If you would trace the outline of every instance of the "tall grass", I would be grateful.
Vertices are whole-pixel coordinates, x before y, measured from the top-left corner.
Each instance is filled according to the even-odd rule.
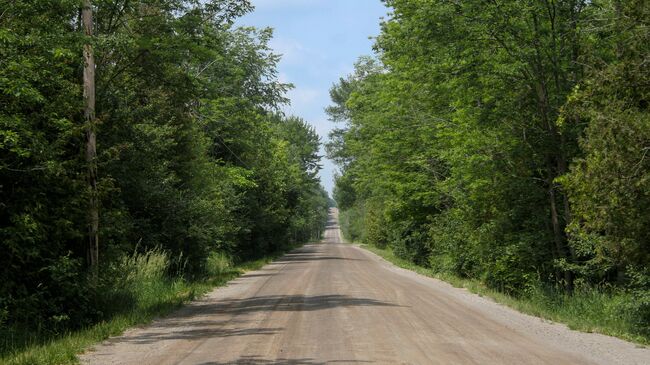
[[[97,295],[94,303],[97,307],[101,320],[94,324],[79,329],[56,332],[48,331],[37,332],[24,330],[19,328],[6,328],[0,332],[0,364],[15,365],[56,365],[77,364],[77,354],[90,346],[112,336],[118,335],[130,327],[150,322],[154,318],[169,313],[184,303],[206,293],[216,286],[221,285],[249,270],[258,269],[279,255],[279,253],[253,261],[246,262],[235,265],[230,257],[222,253],[212,253],[205,262],[206,276],[196,280],[187,280],[180,274],[183,263],[182,257],[172,258],[165,252],[159,249],[154,249],[143,253],[136,253],[123,257],[104,268],[97,286]]]
[[[157,248],[141,253],[135,253],[130,256],[124,256],[117,262],[116,267],[117,273],[121,274],[121,279],[125,284],[136,287],[141,284],[155,282],[164,279],[166,273],[169,268],[170,260],[167,253]]]
[[[107,314],[109,318],[114,315],[131,312],[136,308],[155,314],[177,305],[179,296],[183,298],[190,298],[194,296],[191,285],[182,277],[182,257],[171,259],[168,253],[158,248],[141,253],[135,253],[121,258],[108,267],[103,275],[97,302],[102,311]],[[174,267],[178,272],[170,272]]]
[[[219,277],[232,271],[233,269],[233,262],[231,257],[224,253],[218,252],[212,252],[208,257],[206,261],[206,273],[211,277]]]
[[[630,308],[630,304],[634,302],[634,296],[628,292],[611,288],[601,288],[585,286],[579,287],[570,295],[561,289],[539,285],[532,288],[519,298],[508,298],[511,306],[530,314],[560,322],[565,323],[571,328],[588,332],[596,332],[613,335],[647,344],[649,339],[639,330],[638,322]]]

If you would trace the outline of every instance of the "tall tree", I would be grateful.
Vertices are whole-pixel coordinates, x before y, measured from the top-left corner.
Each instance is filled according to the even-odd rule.
[[[10,328],[60,330],[86,325],[110,315],[112,295],[125,295],[113,270],[130,254],[156,249],[176,258],[166,273],[180,273],[185,279],[202,277],[214,253],[231,255],[236,261],[252,258],[316,236],[324,223],[327,201],[315,175],[319,167],[318,138],[301,120],[276,116],[290,85],[278,82],[278,58],[269,48],[272,30],[234,26],[235,19],[252,10],[249,0],[84,0],[31,1],[8,1],[0,12],[0,217],[0,307],[0,337]]]
[[[488,284],[516,294],[537,278],[572,291],[575,275],[581,275],[579,247],[568,238],[567,227],[580,218],[582,227],[587,227],[583,204],[570,201],[571,184],[562,184],[574,159],[588,149],[578,143],[587,119],[566,113],[566,123],[561,123],[564,111],[574,110],[576,96],[584,94],[585,70],[600,69],[598,63],[608,58],[603,47],[610,30],[629,35],[623,23],[600,24],[624,9],[618,1],[501,1],[473,2],[390,0],[386,2],[393,10],[375,44],[381,64],[378,71],[364,72],[369,67],[358,64],[354,74],[333,87],[331,94],[334,105],[328,109],[333,120],[346,123],[332,134],[327,153],[341,165],[343,175],[337,179],[336,194],[342,209],[341,220],[354,216],[362,223],[349,222],[352,235],[382,245],[390,245],[397,254],[422,264],[485,280]],[[638,50],[640,42],[617,42],[618,58],[625,56],[624,48]],[[628,6],[643,14],[639,4],[633,3]]]
[[[627,272],[635,275],[647,269],[650,258],[650,202],[648,197],[650,173],[650,132],[650,5],[645,1],[608,1],[598,2],[599,7],[593,9],[593,26],[585,30],[593,42],[584,60],[591,66],[585,78],[575,90],[561,112],[560,127],[564,130],[586,125],[585,131],[580,140],[582,155],[574,161],[568,174],[560,180],[568,191],[573,215],[569,229],[572,248],[581,259],[571,267],[592,282],[607,280],[624,284],[631,279]]]
[[[87,178],[89,190],[88,208],[87,212],[88,218],[88,240],[89,264],[94,275],[96,277],[99,263],[99,199],[97,186],[96,117],[95,109],[96,103],[95,96],[95,61],[93,49],[93,12],[91,0],[83,0],[82,15],[82,21],[85,38],[83,49],[84,64],[83,71],[83,87],[85,128],[86,132],[85,158],[87,166]]]

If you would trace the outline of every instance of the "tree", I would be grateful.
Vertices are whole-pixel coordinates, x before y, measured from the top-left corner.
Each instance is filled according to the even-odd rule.
[[[563,1],[530,1],[470,2],[386,0],[393,13],[385,23],[375,45],[380,62],[358,62],[355,73],[341,80],[331,91],[333,105],[328,109],[332,120],[346,123],[331,135],[327,154],[342,167],[335,191],[341,209],[342,222],[352,236],[390,247],[400,256],[435,269],[482,279],[490,285],[515,294],[540,281],[552,285],[561,285],[571,293],[576,274],[584,281],[582,248],[566,234],[569,224],[585,227],[585,198],[569,198],[587,185],[597,188],[598,184],[576,183],[577,171],[564,178],[574,160],[588,150],[586,143],[577,143],[586,126],[587,136],[595,130],[584,122],[591,117],[575,116],[577,102],[584,93],[585,72],[609,57],[603,29],[632,29],[620,26],[598,24],[623,9],[607,2]],[[578,194],[597,196],[591,189]],[[619,84],[629,85],[636,75]],[[625,47],[618,41],[619,56]],[[631,124],[612,122],[618,126]]]
[[[0,248],[4,253],[0,258],[0,337],[19,338],[14,332],[22,330],[30,340],[34,332],[62,332],[110,317],[117,311],[113,303],[134,304],[138,299],[123,287],[117,267],[134,254],[160,253],[171,259],[161,272],[185,280],[204,279],[209,273],[209,258],[220,254],[237,260],[248,260],[317,237],[326,223],[327,198],[317,178],[319,137],[302,119],[277,115],[290,85],[278,82],[278,58],[268,46],[273,30],[235,27],[234,20],[253,9],[247,0],[191,0],[115,0],[35,2],[22,0],[10,2],[0,14],[0,168]]]
[[[595,42],[588,55],[589,63],[594,65],[563,108],[560,124],[563,129],[587,126],[580,142],[582,156],[574,161],[568,174],[560,180],[568,190],[573,216],[569,230],[572,246],[581,258],[572,268],[593,282],[608,280],[624,283],[629,282],[628,269],[633,273],[643,272],[650,259],[648,243],[650,236],[648,190],[649,165],[647,160],[650,120],[648,105],[650,90],[648,63],[650,38],[648,27],[650,7],[642,1],[602,1],[594,11],[594,25],[589,34]]]
[[[92,5],[90,0],[84,0],[82,8],[82,20],[84,33],[86,37],[83,53],[84,57],[83,78],[84,114],[86,134],[86,148],[85,157],[87,165],[87,176],[89,187],[88,220],[88,234],[89,244],[88,248],[89,256],[89,263],[94,276],[96,276],[99,262],[99,206],[97,186],[96,141],[95,90],[95,63],[92,43],[93,29],[93,14]]]

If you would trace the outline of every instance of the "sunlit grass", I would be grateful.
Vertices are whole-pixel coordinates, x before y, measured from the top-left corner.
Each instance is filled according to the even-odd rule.
[[[116,308],[110,319],[77,331],[70,331],[55,335],[49,334],[36,334],[26,339],[24,333],[20,334],[22,338],[13,339],[7,338],[2,339],[4,352],[0,355],[0,364],[15,365],[65,365],[78,363],[77,355],[93,345],[113,336],[119,335],[131,327],[148,323],[156,318],[170,313],[184,304],[205,294],[217,286],[221,286],[248,271],[258,269],[278,257],[281,253],[271,255],[252,261],[234,264],[231,258],[223,254],[217,253],[211,254],[206,262],[207,277],[200,280],[188,281],[181,277],[171,278],[166,274],[170,264],[170,259],[167,254],[160,250],[152,250],[146,253],[131,255],[117,261],[112,270],[120,275],[112,277],[111,288],[132,299],[122,304],[123,308]]]

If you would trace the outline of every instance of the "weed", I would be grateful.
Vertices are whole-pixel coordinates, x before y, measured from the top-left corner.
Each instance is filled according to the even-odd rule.
[[[212,253],[206,262],[206,270],[207,276],[199,280],[190,281],[178,276],[170,277],[167,272],[175,261],[159,248],[143,253],[136,253],[122,258],[106,270],[99,284],[99,294],[97,302],[104,321],[73,331],[61,332],[29,331],[16,328],[5,329],[0,332],[0,363],[10,365],[61,365],[74,364],[78,362],[76,355],[89,347],[110,337],[118,335],[130,327],[145,324],[176,309],[185,303],[198,297],[240,275],[250,270],[258,269],[283,253],[280,252],[257,260],[234,264],[229,256],[219,253]]]

